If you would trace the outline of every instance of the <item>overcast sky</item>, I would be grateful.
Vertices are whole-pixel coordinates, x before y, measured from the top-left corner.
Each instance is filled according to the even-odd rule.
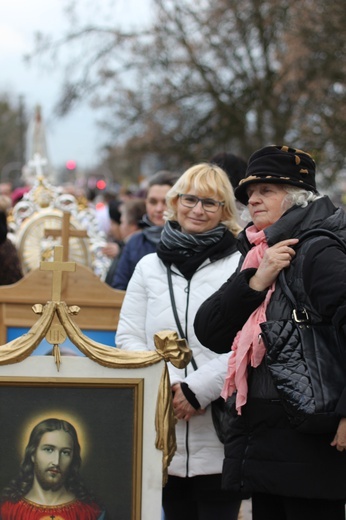
[[[50,160],[55,167],[61,166],[68,160],[75,160],[80,167],[92,166],[98,162],[97,148],[103,143],[100,132],[95,123],[96,116],[85,106],[73,111],[69,116],[58,120],[53,117],[53,107],[58,97],[59,85],[59,71],[48,74],[39,70],[37,65],[28,66],[23,62],[23,54],[33,49],[34,31],[40,30],[58,34],[66,22],[62,12],[63,0],[0,0],[0,92],[10,92],[15,102],[23,95],[28,115],[33,115],[35,106],[40,103],[46,129],[48,152]],[[147,0],[118,0],[117,17],[126,21],[145,16],[144,10]],[[98,6],[104,2],[108,4],[108,0],[97,0]]]

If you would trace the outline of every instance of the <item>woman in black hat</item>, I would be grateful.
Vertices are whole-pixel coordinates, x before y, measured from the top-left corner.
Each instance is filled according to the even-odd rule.
[[[238,246],[243,255],[238,271],[213,295],[205,301],[197,313],[194,326],[196,334],[200,342],[214,351],[216,345],[219,353],[233,350],[222,395],[225,399],[233,394],[235,400],[233,424],[225,444],[225,457],[223,469],[223,488],[242,493],[244,497],[252,496],[253,520],[345,520],[346,476],[346,391],[341,395],[337,408],[340,417],[339,428],[329,434],[302,434],[291,426],[266,365],[265,350],[259,335],[261,322],[291,317],[291,308],[276,279],[284,268],[289,286],[298,300],[309,301],[319,321],[334,322],[344,346],[346,339],[346,255],[336,240],[320,235],[299,245],[299,239],[306,230],[323,228],[333,232],[346,242],[346,217],[343,211],[333,205],[329,198],[318,194],[315,182],[315,164],[311,156],[303,151],[283,146],[268,146],[257,151],[250,158],[245,176],[235,191],[236,198],[247,206],[252,220],[238,237]]]

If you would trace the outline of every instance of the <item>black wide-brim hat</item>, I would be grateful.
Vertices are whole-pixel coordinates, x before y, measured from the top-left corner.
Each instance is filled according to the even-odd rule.
[[[245,176],[239,183],[235,191],[235,195],[238,200],[245,205],[248,203],[247,189],[250,184],[259,183],[285,184],[294,186],[317,193],[315,178],[315,163],[311,155],[304,151],[286,146],[280,146],[272,145],[260,149],[253,153],[249,159]]]

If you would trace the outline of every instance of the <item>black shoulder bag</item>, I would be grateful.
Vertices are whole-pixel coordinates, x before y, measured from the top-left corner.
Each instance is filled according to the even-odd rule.
[[[212,401],[211,406],[213,424],[218,437],[221,442],[224,443],[225,437],[226,432],[229,430],[231,418],[231,415],[223,398],[220,397],[214,401]],[[173,290],[172,277],[171,272],[168,266],[167,271],[168,284],[170,295],[172,309],[178,330],[180,337],[187,339],[182,329],[177,312],[174,294]],[[191,363],[195,371],[198,369],[197,364],[192,354]]]
[[[278,280],[284,293],[292,304],[292,318],[288,320],[268,321],[260,324],[264,344],[266,348],[266,363],[288,416],[293,427],[301,432],[314,434],[331,433],[336,431],[340,417],[335,411],[337,403],[346,384],[346,363],[345,346],[340,343],[335,327],[330,323],[313,323],[310,318],[309,311],[299,302],[295,298],[287,284],[284,271],[281,271]],[[300,238],[300,242],[313,235],[327,235],[339,242],[346,254],[346,245],[337,235],[322,229],[308,231]]]

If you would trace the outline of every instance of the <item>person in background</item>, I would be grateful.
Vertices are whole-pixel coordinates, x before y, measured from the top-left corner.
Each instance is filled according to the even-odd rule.
[[[116,200],[111,200],[108,205],[108,209],[110,221],[109,230],[109,235],[111,236],[112,240],[105,245],[102,250],[103,254],[113,259],[119,255],[121,248],[123,244],[122,239],[120,228],[121,211],[122,201]]]
[[[107,240],[111,239],[112,237],[110,229],[111,221],[109,210],[109,205],[111,201],[117,201],[117,195],[114,191],[110,190],[101,191],[92,193],[92,189],[89,192],[89,200],[92,200],[92,197],[94,197],[93,203],[95,208],[96,214],[96,218],[99,226],[99,230],[104,234]]]
[[[13,190],[12,183],[10,182],[4,182],[0,183],[0,195],[4,195],[10,198],[11,198],[12,190]]]
[[[219,166],[225,171],[229,178],[234,190],[245,175],[247,165],[246,161],[242,158],[238,156],[231,153],[225,152],[220,152],[215,155],[211,158],[210,162]],[[247,214],[244,210],[244,205],[237,201],[236,200],[236,204],[238,212],[238,221],[242,228],[248,223]]]
[[[207,296],[236,270],[240,256],[236,249],[236,237],[240,230],[236,217],[236,208],[232,187],[226,173],[217,166],[202,162],[189,168],[166,194],[167,218],[156,253],[147,255],[138,262],[127,289],[121,310],[116,339],[117,347],[128,350],[155,350],[153,339],[155,333],[165,329],[179,331],[181,336],[186,338],[193,353],[193,361],[184,369],[178,369],[169,363],[174,412],[177,419],[176,429],[177,449],[168,471],[169,475],[168,482],[163,491],[163,506],[166,520],[237,520],[241,502],[239,498],[221,490],[221,475],[223,455],[223,444],[219,441],[213,425],[210,403],[219,397],[227,368],[228,354],[220,356],[200,344],[193,331],[193,322],[196,311]]]
[[[15,283],[23,277],[21,262],[16,247],[7,236],[8,232],[7,219],[7,215],[12,203],[10,198],[4,195],[0,195],[0,285],[7,285]]]
[[[333,322],[339,334],[344,350],[346,339],[346,254],[336,240],[322,235],[298,243],[304,231],[322,228],[333,232],[346,241],[346,216],[343,210],[334,206],[329,198],[318,193],[315,181],[315,162],[307,152],[287,146],[267,146],[257,151],[250,157],[246,175],[235,191],[236,198],[248,207],[251,221],[237,239],[243,256],[239,269],[220,289],[206,300],[197,312],[194,325],[196,335],[201,343],[217,353],[234,352],[229,359],[229,367],[222,394],[225,399],[232,395],[235,400],[233,421],[225,441],[225,459],[223,469],[223,487],[231,492],[242,492],[244,497],[252,496],[253,520],[344,520],[346,491],[346,395],[341,395],[336,411],[341,415],[337,430],[329,434],[301,433],[291,425],[267,367],[264,347],[260,334],[260,322],[291,318],[291,305],[280,286],[278,275],[284,268],[288,285],[298,301],[305,303],[312,308],[315,322]],[[322,349],[319,354],[324,359]]]
[[[210,159],[210,163],[217,165],[225,171],[228,176],[234,190],[238,186],[239,182],[244,178],[246,172],[247,162],[242,158],[232,153],[226,152],[221,152],[216,154]]]
[[[156,251],[156,247],[159,242],[164,222],[164,212],[166,209],[166,194],[173,185],[179,176],[178,174],[165,171],[161,171],[152,176],[149,180],[147,193],[145,201],[146,205],[146,210],[141,223],[142,229],[141,233],[136,233],[127,243],[124,248],[113,278],[110,285],[117,289],[126,290],[130,279],[137,263],[143,256]]]
[[[146,204],[144,199],[136,197],[128,200],[123,203],[121,207],[120,228],[120,232],[122,239],[125,243],[136,233],[141,232],[141,223],[146,210]]]
[[[19,202],[23,199],[24,195],[30,191],[30,186],[21,186],[14,188],[11,194],[11,203],[13,207]]]
[[[124,246],[134,234],[141,231],[140,223],[145,212],[145,200],[140,198],[133,198],[121,203],[119,215],[119,224],[114,222],[115,216],[111,210],[111,204],[110,207],[110,213],[112,222],[111,229],[113,236],[118,236],[118,242],[114,244],[118,247],[118,252],[114,257],[106,276],[105,281],[110,286],[113,280]]]

